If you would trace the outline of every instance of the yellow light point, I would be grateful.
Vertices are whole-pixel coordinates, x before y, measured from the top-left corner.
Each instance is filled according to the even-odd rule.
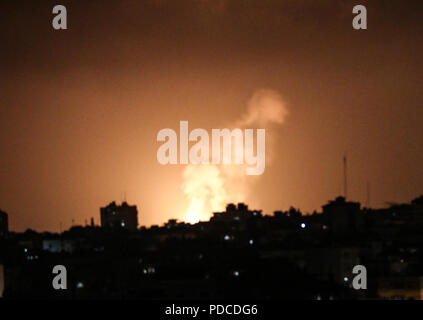
[[[186,222],[189,223],[194,224],[198,222],[199,222],[198,214],[195,212],[188,212],[186,215]]]
[[[198,198],[194,198],[190,203],[189,207],[186,214],[186,222],[191,223],[195,223],[199,222],[199,218],[200,212],[201,214],[204,209],[204,200]]]

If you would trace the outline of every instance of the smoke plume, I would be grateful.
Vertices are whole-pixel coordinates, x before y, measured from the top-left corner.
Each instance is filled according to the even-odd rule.
[[[228,203],[233,202],[245,202],[248,195],[252,188],[258,176],[246,176],[245,171],[246,165],[203,165],[187,165],[184,171],[182,188],[189,202],[186,217],[187,222],[194,223],[200,220],[208,220],[213,212],[223,210]],[[285,102],[282,97],[277,91],[266,89],[262,89],[255,92],[247,103],[246,113],[227,127],[231,129],[238,128],[242,129],[246,128],[253,129],[267,129],[272,126],[279,126],[283,123],[288,113]],[[266,170],[269,170],[269,159],[268,154],[271,153],[272,139],[266,133]]]

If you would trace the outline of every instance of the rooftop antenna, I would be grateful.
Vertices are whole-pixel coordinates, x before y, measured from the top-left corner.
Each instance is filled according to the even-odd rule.
[[[126,202],[126,190],[125,192],[121,192],[121,200],[122,202]]]
[[[346,200],[347,198],[347,157],[345,153],[343,160],[344,178],[344,196]]]

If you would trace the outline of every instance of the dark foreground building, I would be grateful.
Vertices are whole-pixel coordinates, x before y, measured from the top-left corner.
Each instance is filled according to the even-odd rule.
[[[127,202],[123,202],[121,206],[116,205],[116,203],[112,201],[107,207],[100,208],[101,220],[101,225],[103,228],[120,229],[136,230],[138,226],[138,214],[137,207],[128,205]]]
[[[8,215],[4,212],[0,210],[0,238],[5,238],[8,233]]]

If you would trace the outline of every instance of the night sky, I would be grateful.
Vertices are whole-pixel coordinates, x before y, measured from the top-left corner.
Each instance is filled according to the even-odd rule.
[[[171,218],[184,219],[188,201],[182,187],[185,165],[163,166],[157,162],[157,133],[165,127],[179,131],[179,120],[188,120],[191,128],[222,128],[236,122],[245,112],[249,99],[260,89],[273,90],[281,95],[289,112],[283,124],[269,131],[271,161],[261,177],[252,177],[244,200],[251,206],[270,214],[275,210],[286,210],[292,205],[310,213],[343,192],[342,157],[348,155],[348,199],[367,204],[366,184],[370,184],[370,206],[383,207],[389,202],[407,202],[423,193],[423,38],[423,1],[247,0],[43,1],[1,0],[0,5],[0,209],[9,213],[10,229],[21,232],[27,229],[58,231],[61,222],[63,230],[74,224],[83,224],[93,216],[99,224],[99,207],[124,199],[138,206],[140,225],[161,224]],[[352,7],[357,4],[367,5],[369,29],[357,31],[352,28]],[[52,28],[52,7],[57,4],[65,5],[68,12],[68,29],[57,31]],[[236,184],[225,188],[236,189]]]

